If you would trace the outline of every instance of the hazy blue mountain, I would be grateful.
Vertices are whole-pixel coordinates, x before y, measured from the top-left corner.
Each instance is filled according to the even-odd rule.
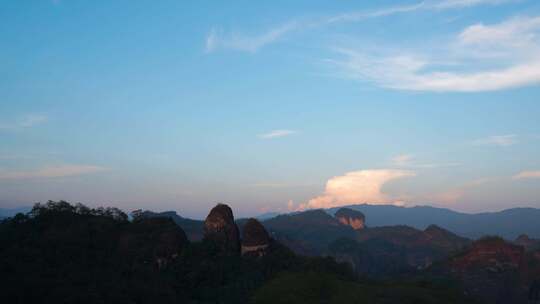
[[[402,207],[390,205],[372,205],[363,204],[346,206],[348,208],[361,211],[366,217],[366,225],[369,227],[403,225],[408,225],[423,230],[433,223],[458,235],[473,238],[477,238],[487,235],[498,235],[509,240],[513,240],[521,234],[526,234],[533,238],[540,238],[540,209],[530,208],[517,208],[509,209],[498,212],[489,212],[473,214],[462,213],[442,208],[437,208],[428,206],[406,207]],[[326,210],[333,215],[340,207]]]
[[[266,220],[277,217],[278,216],[282,214],[283,213],[275,212],[266,212],[268,213],[264,213],[257,216],[255,218],[259,220]]]
[[[28,212],[32,209],[32,207],[24,206],[25,207],[11,208],[0,208],[0,219],[3,218],[11,217],[17,214],[18,213],[22,213],[24,214]]]

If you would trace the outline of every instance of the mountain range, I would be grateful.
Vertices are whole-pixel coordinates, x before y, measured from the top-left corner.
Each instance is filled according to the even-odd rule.
[[[526,234],[531,237],[540,238],[540,209],[532,208],[514,208],[496,212],[487,212],[472,214],[462,213],[443,208],[438,208],[427,206],[404,207],[389,205],[374,205],[362,204],[358,205],[343,206],[347,208],[360,211],[366,215],[366,225],[370,227],[400,225],[406,225],[422,230],[433,224],[465,237],[476,239],[488,235],[495,235],[500,236],[506,239],[513,240],[522,234]],[[326,210],[332,215],[340,208],[334,208]]]
[[[84,205],[50,201],[44,205],[36,204],[31,212],[0,221],[0,292],[5,303],[241,303],[263,304],[268,303],[416,303],[478,303],[475,297],[463,293],[457,282],[450,278],[443,281],[418,280],[414,276],[378,281],[357,276],[349,264],[328,256],[312,257],[297,255],[273,237],[257,219],[235,221],[232,210],[228,205],[219,204],[212,209],[201,227],[197,227],[199,221],[185,220],[174,213],[158,214],[139,211],[133,212],[131,217],[116,208],[89,208]],[[284,228],[283,233],[301,227],[293,222],[311,223],[313,227],[298,232],[297,236],[316,243],[313,233],[319,233],[321,228],[332,226],[323,239],[323,243],[332,242],[330,237],[345,233],[354,238],[357,231],[369,231],[357,223],[364,218],[358,211],[348,210],[333,217],[325,212],[315,210],[301,214],[274,217],[272,225],[277,229]],[[202,241],[190,241],[187,234],[178,224],[185,224],[192,229],[202,228]],[[441,232],[433,230],[433,236]],[[176,222],[170,217],[178,217]]]
[[[256,217],[266,226],[271,226],[280,221],[275,219],[285,215],[293,216],[300,215],[299,219],[303,218],[305,214],[310,214],[323,221],[321,211],[333,216],[341,208],[356,210],[362,212],[366,217],[365,226],[370,227],[397,226],[401,225],[423,230],[431,225],[435,225],[463,237],[477,239],[488,235],[501,237],[508,240],[513,240],[523,234],[527,235],[532,238],[540,238],[540,209],[532,208],[515,208],[494,212],[487,212],[472,214],[458,212],[449,209],[426,206],[405,207],[390,205],[377,205],[361,204],[333,208],[290,213],[286,214],[266,213]],[[194,240],[203,237],[200,231],[203,221],[184,218],[172,211],[158,213],[148,212],[148,215],[162,215],[170,217],[178,224],[183,227],[188,235],[192,232]]]
[[[537,209],[512,209],[494,213],[466,214],[445,209],[429,207],[418,207],[408,208],[392,206],[355,205],[339,208],[310,210],[274,216],[266,216],[259,220],[272,238],[301,256],[331,257],[337,261],[350,265],[357,276],[380,280],[408,279],[419,277],[430,280],[457,280],[466,292],[489,303],[527,303],[528,291],[537,292],[540,272],[540,240],[534,237],[537,233]],[[160,213],[145,212],[146,216],[157,217],[164,216],[172,218],[188,235],[199,236],[205,222],[185,219],[172,212]],[[239,219],[235,222],[241,232],[246,225],[247,219]],[[507,240],[500,237],[488,235],[503,235]],[[461,234],[454,231],[467,232]]]

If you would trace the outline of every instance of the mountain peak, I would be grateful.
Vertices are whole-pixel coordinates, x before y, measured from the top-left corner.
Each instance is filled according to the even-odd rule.
[[[335,213],[335,217],[343,224],[351,227],[355,230],[360,230],[365,228],[365,216],[362,212],[355,210],[354,210],[347,208],[341,208]]]
[[[211,210],[204,223],[204,239],[212,241],[218,245],[224,254],[228,255],[232,254],[234,255],[240,253],[240,242],[239,231],[234,219],[232,210],[228,205],[222,204],[218,204]]]

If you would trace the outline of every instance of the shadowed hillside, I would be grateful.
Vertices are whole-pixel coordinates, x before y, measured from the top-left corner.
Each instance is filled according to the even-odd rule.
[[[51,201],[44,205],[38,204],[27,215],[19,214],[0,223],[0,282],[2,297],[9,303],[44,303],[78,303],[270,303],[288,303],[292,300],[297,303],[335,303],[349,296],[353,299],[368,299],[373,303],[389,303],[398,300],[409,304],[423,298],[422,303],[440,303],[440,299],[455,299],[460,303],[469,303],[454,285],[428,286],[420,282],[377,283],[359,280],[348,265],[337,263],[332,257],[299,257],[275,240],[256,219],[249,219],[240,234],[229,206],[219,205],[211,211],[204,224],[204,234],[201,241],[190,243],[185,232],[169,217],[149,217],[134,211],[131,222],[125,213],[115,208],[90,209],[83,205]],[[314,212],[310,223],[328,224],[335,229],[353,230],[347,226],[335,226],[326,213]],[[312,232],[308,230],[299,233],[310,236]]]

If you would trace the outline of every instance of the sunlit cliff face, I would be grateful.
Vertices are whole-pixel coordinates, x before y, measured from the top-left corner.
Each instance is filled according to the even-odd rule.
[[[415,176],[414,172],[403,170],[380,169],[378,170],[363,170],[350,172],[342,176],[336,176],[327,181],[324,194],[312,199],[307,203],[301,205],[299,209],[324,208],[328,208],[360,203],[381,204],[388,204],[398,200],[398,198],[394,198],[382,192],[381,189],[383,185],[390,181],[406,177]]]
[[[361,219],[348,217],[339,217],[338,219],[342,224],[350,226],[354,229],[356,230],[360,230],[364,228],[365,226],[365,224],[363,220]]]

